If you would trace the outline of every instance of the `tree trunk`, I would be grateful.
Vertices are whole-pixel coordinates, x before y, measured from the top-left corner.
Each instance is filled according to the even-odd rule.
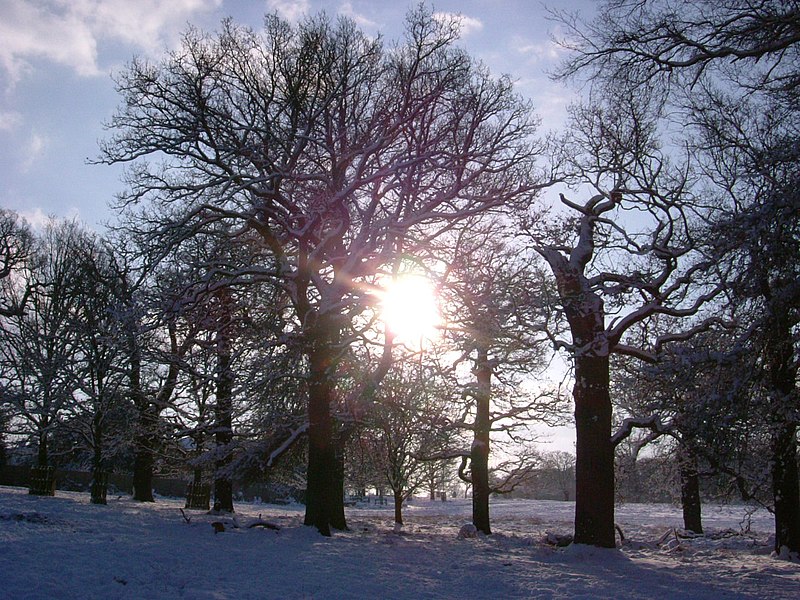
[[[702,523],[700,488],[696,454],[685,442],[679,448],[679,466],[681,481],[681,496],[684,526],[686,530],[699,534],[703,534]]]
[[[402,511],[403,497],[403,490],[393,490],[394,506],[394,522],[399,525],[403,525]]]
[[[793,325],[788,317],[789,311],[776,302],[772,302],[766,349],[766,365],[770,389],[771,404],[770,410],[773,420],[771,425],[772,481],[775,522],[775,551],[779,553],[785,548],[792,552],[800,552],[800,491],[798,479],[797,450],[797,426],[795,413],[797,397],[796,383],[798,374],[795,358],[795,349],[793,333]],[[772,298],[772,292],[766,297]]]
[[[47,432],[41,429],[39,432],[38,439],[37,466],[42,467],[48,466],[48,445]]]
[[[138,501],[153,502],[152,485],[154,461],[155,440],[158,411],[147,400],[141,384],[141,358],[134,328],[128,328],[127,337],[129,356],[129,382],[132,401],[138,412],[138,429],[135,436],[135,448],[133,482],[133,498]]]
[[[792,423],[785,422],[774,427],[771,440],[773,457],[772,466],[772,472],[775,524],[775,551],[779,554],[784,548],[792,552],[800,552],[800,484],[798,480],[797,449],[796,435],[797,427]]]
[[[134,491],[133,498],[138,501],[149,502],[155,502],[152,491],[153,485],[154,456],[156,451],[157,439],[158,410],[153,406],[149,404],[144,407],[139,406],[139,430],[136,436],[136,448],[135,452],[133,482]]]
[[[575,407],[576,429],[576,482],[575,543],[612,548],[616,547],[614,523],[614,450],[611,440],[611,426],[612,412],[609,390],[609,357],[585,355],[575,357],[575,384],[573,392]]]
[[[219,502],[219,509],[228,512],[234,512],[233,501],[233,490],[231,478],[228,468],[230,461],[230,445],[233,439],[232,428],[232,400],[233,374],[231,368],[231,356],[227,338],[223,332],[218,335],[216,398],[215,410],[216,414],[215,439],[218,458],[215,463],[215,471],[214,490],[215,506]]]
[[[308,432],[309,448],[307,478],[305,525],[316,527],[323,536],[331,536],[331,526],[347,527],[343,514],[339,516],[338,505],[342,503],[343,490],[337,475],[338,463],[335,445],[333,441],[333,429],[330,409],[333,397],[333,384],[329,371],[331,350],[323,345],[314,349],[309,354],[308,410],[309,426]]]
[[[94,504],[106,504],[107,486],[107,475],[103,469],[103,428],[101,415],[98,411],[92,422],[93,451],[92,468],[92,481],[90,485],[90,501]]]
[[[575,348],[573,352],[575,381],[573,392],[575,407],[576,437],[575,543],[612,548],[616,547],[614,519],[614,447],[611,440],[612,409],[609,386],[610,374],[609,355],[610,349],[605,330],[605,316],[602,298],[588,289],[588,284],[582,274],[571,265],[561,259],[551,263]]]
[[[488,535],[491,534],[489,510],[489,497],[490,493],[488,464],[490,443],[490,397],[491,371],[486,350],[481,348],[478,352],[478,356],[476,368],[477,386],[476,403],[476,415],[474,427],[474,437],[470,453],[471,477],[473,488],[472,509],[473,523],[478,530]]]
[[[333,504],[331,508],[331,527],[340,531],[348,531],[344,510],[344,475],[345,471],[344,460],[344,454],[341,441],[334,439],[334,447],[336,462],[336,468],[334,474],[334,483]]]
[[[93,472],[101,471],[102,469],[104,434],[101,416],[99,413],[94,416],[92,423],[93,455],[92,468]]]

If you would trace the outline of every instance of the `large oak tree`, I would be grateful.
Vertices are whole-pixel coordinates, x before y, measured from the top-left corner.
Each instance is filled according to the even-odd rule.
[[[117,133],[104,145],[104,161],[127,163],[130,188],[121,198],[131,212],[141,203],[140,223],[161,248],[202,232],[215,222],[227,221],[233,236],[256,232],[271,268],[241,264],[225,273],[229,284],[266,279],[281,287],[292,307],[287,331],[305,355],[309,447],[306,522],[325,534],[345,526],[331,408],[337,397],[337,366],[352,338],[358,315],[375,302],[372,285],[400,250],[411,255],[458,220],[531,193],[534,151],[530,141],[535,125],[528,105],[515,96],[510,79],[496,79],[456,46],[458,23],[436,20],[422,8],[408,15],[406,39],[390,47],[361,33],[351,21],[310,18],[295,26],[269,15],[258,33],[227,20],[214,35],[189,29],[180,48],[155,65],[135,59],[117,80],[123,103],[111,124]]]

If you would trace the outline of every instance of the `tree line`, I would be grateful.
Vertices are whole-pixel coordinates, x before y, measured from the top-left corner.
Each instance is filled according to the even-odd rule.
[[[724,477],[745,500],[763,502],[776,516],[775,550],[800,551],[800,495],[797,466],[798,338],[797,54],[798,6],[793,2],[710,2],[609,0],[591,23],[555,9],[548,15],[560,24],[567,54],[554,77],[581,85],[584,92],[561,131],[542,133],[531,103],[517,94],[509,76],[496,77],[458,46],[458,21],[435,18],[423,5],[408,13],[405,38],[393,44],[367,36],[350,20],[313,16],[295,25],[269,15],[259,32],[225,20],[214,34],[188,28],[179,48],[155,63],[135,58],[115,81],[122,99],[99,162],[126,164],[125,190],[115,202],[120,218],[100,237],[71,222],[54,222],[35,233],[15,214],[3,211],[0,381],[4,432],[32,437],[40,465],[48,464],[52,442],[89,451],[93,470],[108,468],[118,457],[133,465],[135,498],[151,501],[153,469],[169,460],[195,469],[195,478],[214,477],[215,497],[232,511],[232,481],[281,470],[305,484],[306,522],[325,535],[345,527],[344,487],[390,486],[400,523],[402,502],[421,482],[450,467],[472,486],[474,525],[489,534],[489,494],[517,487],[538,463],[527,425],[532,421],[558,422],[571,399],[576,430],[575,542],[614,547],[615,464],[649,446],[674,455],[680,474],[686,528],[700,532],[700,478]],[[381,301],[390,282],[409,275],[428,277],[436,289],[442,316],[439,336],[416,346],[381,321]],[[571,396],[547,379],[548,368],[559,354],[570,363]]]

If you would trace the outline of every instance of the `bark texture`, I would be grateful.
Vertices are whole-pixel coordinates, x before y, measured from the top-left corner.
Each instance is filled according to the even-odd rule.
[[[684,444],[680,447],[679,464],[681,483],[681,497],[684,525],[684,529],[699,534],[703,534],[701,510],[700,486],[696,453]]]
[[[477,383],[476,406],[476,415],[474,427],[474,437],[470,453],[471,477],[473,488],[473,500],[472,505],[473,523],[478,530],[486,534],[491,534],[489,508],[490,487],[489,482],[489,468],[488,463],[490,447],[490,402],[491,370],[486,349],[479,349],[476,370]]]

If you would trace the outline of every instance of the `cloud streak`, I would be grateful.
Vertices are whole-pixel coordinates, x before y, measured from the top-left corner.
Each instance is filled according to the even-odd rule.
[[[128,0],[45,0],[39,3],[26,0],[4,0],[0,6],[0,66],[9,76],[12,83],[24,75],[36,60],[46,60],[72,69],[81,76],[93,76],[103,73],[98,61],[98,46],[104,41],[124,42],[146,53],[157,51],[174,38],[185,25],[186,20],[197,13],[212,10],[221,4],[221,0],[139,0],[135,2]]]
[[[461,37],[466,37],[483,29],[483,22],[476,18],[460,14],[445,12],[435,12],[433,18],[441,22],[449,22],[453,21],[459,24]]]
[[[275,12],[285,19],[291,22],[297,22],[305,15],[309,13],[310,9],[310,4],[308,0],[268,0],[267,7],[270,12]]]
[[[22,150],[21,165],[21,171],[26,172],[31,170],[37,161],[45,155],[49,145],[49,141],[47,137],[33,132]]]

